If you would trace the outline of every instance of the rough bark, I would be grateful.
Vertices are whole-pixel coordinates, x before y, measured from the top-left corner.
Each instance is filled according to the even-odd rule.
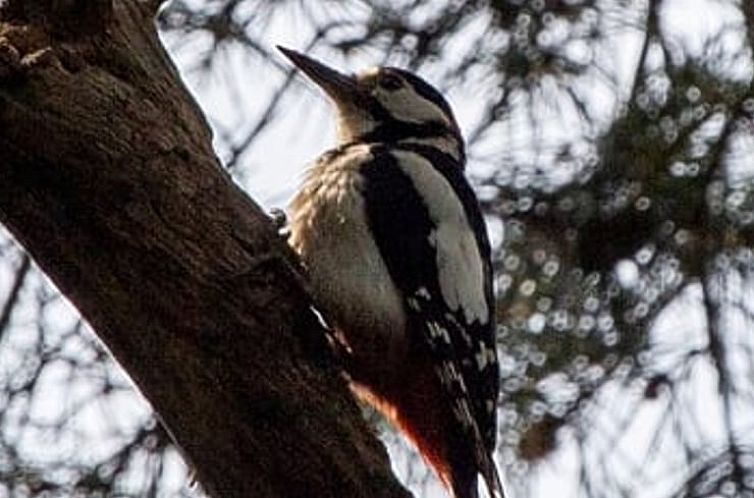
[[[391,475],[385,451],[368,429],[329,358],[321,330],[314,319],[294,261],[266,215],[227,177],[212,152],[208,128],[160,45],[152,21],[156,1],[12,0],[0,13],[0,220],[79,310],[154,407],[196,471],[207,492],[217,497],[408,496]]]

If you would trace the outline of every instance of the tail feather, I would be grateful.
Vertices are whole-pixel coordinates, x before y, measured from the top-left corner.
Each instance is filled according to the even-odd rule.
[[[478,478],[480,474],[484,482],[487,492],[485,496],[488,498],[506,498],[506,494],[503,487],[499,473],[492,459],[489,456],[481,461],[478,460],[476,464],[467,467],[461,466],[455,468],[456,474],[452,476],[446,485],[451,491],[453,498],[479,498],[478,483]]]
[[[478,483],[480,475],[487,489],[486,498],[507,498],[499,472],[491,454],[479,438],[474,438],[476,443],[468,446],[470,440],[466,439],[465,443],[454,446],[458,452],[453,454],[452,474],[444,476],[440,474],[446,485],[452,492],[453,498],[479,498]],[[472,436],[476,431],[476,426],[472,424]]]
[[[485,452],[484,457],[480,462],[481,465],[480,472],[485,483],[490,498],[506,498],[506,496],[499,473],[494,461],[490,455]]]
[[[474,442],[475,454],[478,471],[481,475],[484,481],[490,498],[507,498],[502,483],[497,467],[491,454],[485,445],[478,427],[475,423],[471,426]]]

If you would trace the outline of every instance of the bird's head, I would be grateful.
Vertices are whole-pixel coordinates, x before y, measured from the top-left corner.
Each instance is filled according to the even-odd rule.
[[[464,156],[463,143],[459,128],[448,103],[439,91],[419,77],[407,71],[392,67],[375,67],[353,75],[343,74],[310,57],[289,49],[278,47],[290,60],[325,92],[334,104],[338,115],[338,143],[361,142],[404,142],[425,143],[444,150],[462,162]]]

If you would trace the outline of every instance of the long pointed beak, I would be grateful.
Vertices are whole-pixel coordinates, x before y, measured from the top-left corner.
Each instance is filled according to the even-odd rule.
[[[353,102],[356,98],[358,94],[358,88],[355,77],[341,73],[329,67],[314,59],[295,51],[278,45],[277,48],[314,82],[325,91],[336,104],[342,103]]]

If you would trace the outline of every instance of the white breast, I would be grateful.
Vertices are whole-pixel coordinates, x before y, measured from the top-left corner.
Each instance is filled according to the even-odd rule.
[[[364,201],[359,191],[361,179],[358,166],[372,159],[368,146],[353,146],[334,160],[317,164],[309,171],[303,187],[292,203],[290,209],[290,244],[297,250],[308,269],[317,301],[336,324],[353,349],[371,350],[389,348],[404,348],[405,315],[400,297],[377,247],[369,234]]]

